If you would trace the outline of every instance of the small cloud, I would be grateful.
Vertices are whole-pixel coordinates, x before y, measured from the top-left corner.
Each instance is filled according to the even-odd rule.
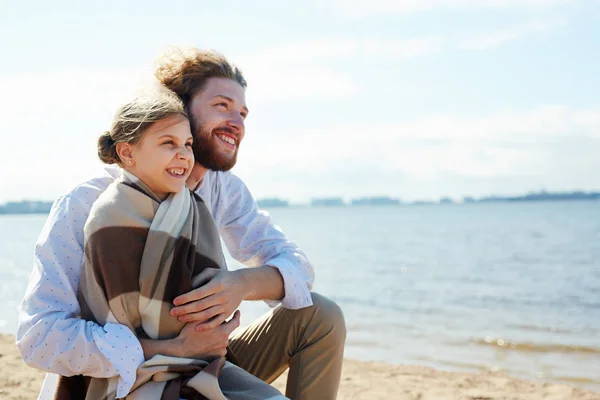
[[[525,36],[548,33],[564,26],[568,23],[565,19],[558,19],[556,20],[539,20],[531,21],[522,25],[506,29],[499,30],[485,35],[477,36],[465,39],[459,44],[459,48],[467,50],[482,50],[498,46],[510,41],[518,39]]]
[[[242,58],[243,62],[241,65],[259,65],[263,67],[270,65],[284,66],[317,65],[333,60],[369,56],[384,56],[390,59],[402,59],[439,51],[444,43],[443,39],[437,36],[419,38],[401,39],[328,37],[290,42],[269,46]]]
[[[334,99],[350,97],[359,90],[359,86],[350,74],[324,67],[298,67],[280,68],[271,66],[262,68],[249,67],[244,69],[244,74],[249,83],[247,94],[247,100],[255,107],[256,103],[303,99]]]

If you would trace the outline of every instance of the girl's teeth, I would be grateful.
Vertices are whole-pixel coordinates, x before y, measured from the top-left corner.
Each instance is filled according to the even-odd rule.
[[[182,169],[171,169],[167,171],[169,172],[176,175],[182,175],[184,174],[184,170]]]

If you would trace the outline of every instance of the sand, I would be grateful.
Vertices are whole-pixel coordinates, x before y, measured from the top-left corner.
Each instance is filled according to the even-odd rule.
[[[486,373],[478,374],[441,371],[426,367],[390,365],[352,360],[345,360],[338,400],[365,399],[376,400],[383,399],[406,400],[501,400],[526,399],[562,400],[571,399],[600,400],[600,393],[558,384],[525,381],[507,376],[500,373]],[[14,342],[14,336],[0,334],[0,399],[14,400],[21,399],[35,399],[43,381],[44,373],[26,366],[20,357]],[[285,374],[273,384],[283,392],[285,385]]]

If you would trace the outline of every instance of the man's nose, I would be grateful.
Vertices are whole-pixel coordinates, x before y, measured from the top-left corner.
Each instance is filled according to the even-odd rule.
[[[235,133],[243,134],[244,132],[244,119],[240,113],[233,113],[229,119],[228,118],[227,124],[237,132]]]

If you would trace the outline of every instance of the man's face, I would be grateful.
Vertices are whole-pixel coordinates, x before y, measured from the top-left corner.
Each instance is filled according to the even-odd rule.
[[[208,169],[215,171],[226,171],[231,169],[236,163],[238,149],[245,133],[244,121],[248,113],[245,101],[245,91],[236,81],[224,78],[210,78],[201,92],[195,94],[192,98],[189,106],[190,120],[194,134],[194,154],[196,162]]]

